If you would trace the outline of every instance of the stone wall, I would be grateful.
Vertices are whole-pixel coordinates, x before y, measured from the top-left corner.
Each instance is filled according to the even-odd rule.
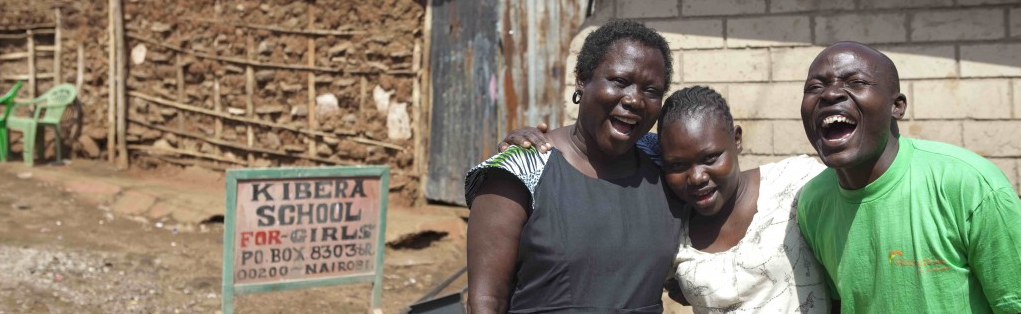
[[[988,158],[1000,167],[1017,188],[1021,169],[1021,53],[1021,0],[923,0],[901,1],[862,0],[616,0],[597,2],[596,11],[573,41],[569,70],[573,70],[576,55],[587,33],[610,18],[628,18],[640,21],[664,34],[674,52],[675,65],[672,90],[694,85],[708,85],[721,92],[728,100],[736,120],[745,130],[744,153],[741,157],[743,167],[749,168],[797,154],[815,154],[804,134],[799,111],[804,79],[811,61],[826,45],[842,40],[859,41],[873,46],[889,55],[899,67],[902,92],[908,97],[908,114],[900,126],[906,136],[945,142],[964,147]],[[571,124],[578,110],[568,99],[573,90],[573,75],[565,92],[566,122]]]

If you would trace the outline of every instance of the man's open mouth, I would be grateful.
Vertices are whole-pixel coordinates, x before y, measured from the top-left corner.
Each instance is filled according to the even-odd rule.
[[[839,114],[835,114],[833,115],[829,115],[822,119],[820,127],[820,134],[826,141],[840,141],[848,138],[855,132],[857,125],[857,121],[847,116]]]

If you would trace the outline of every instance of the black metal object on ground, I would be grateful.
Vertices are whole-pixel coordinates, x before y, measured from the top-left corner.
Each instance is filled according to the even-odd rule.
[[[466,313],[463,295],[463,293],[454,293],[428,301],[415,304],[410,307],[409,314],[462,314]]]
[[[460,269],[433,288],[407,308],[400,313],[405,314],[430,314],[465,313],[465,309],[464,298],[466,294],[467,287],[464,287],[461,292],[448,295],[438,298],[432,298],[437,294],[447,287],[467,271],[467,265]]]

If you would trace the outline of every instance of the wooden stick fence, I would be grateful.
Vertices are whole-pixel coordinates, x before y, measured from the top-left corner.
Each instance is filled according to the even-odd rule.
[[[150,102],[156,104],[174,108],[189,112],[199,113],[215,117],[221,120],[227,120],[265,127],[272,128],[282,129],[304,134],[310,136],[316,136],[326,139],[339,141],[341,139],[333,135],[345,135],[352,136],[358,133],[348,131],[341,133],[330,133],[306,129],[290,125],[271,122],[247,116],[244,117],[232,115],[218,110],[211,110],[193,106],[149,95],[136,91],[129,91],[128,96],[139,98]],[[401,146],[380,141],[357,137],[350,139],[358,143],[382,147],[397,150],[404,150],[405,148]]]
[[[118,72],[115,78],[116,86],[116,111],[117,115],[116,128],[117,138],[116,136],[117,154],[116,164],[119,169],[127,169],[128,165],[128,154],[126,140],[126,128],[127,124],[126,119],[127,114],[126,91],[126,80],[127,73],[124,32],[123,19],[123,9],[121,0],[114,0],[111,9],[114,13],[114,27],[115,35],[116,67]]]
[[[115,66],[116,60],[115,41],[116,34],[114,24],[114,11],[109,9],[108,16],[108,71],[107,92],[108,96],[107,117],[107,140],[106,149],[108,162],[114,163],[116,157],[115,140],[117,135],[116,130],[116,123],[117,119],[116,110],[116,88],[115,79],[117,74]],[[110,0],[108,8],[113,8],[113,3],[120,0]]]
[[[308,87],[308,101],[307,105],[308,123],[309,130],[314,131],[318,128],[316,106],[316,97],[315,74],[314,72],[307,73]],[[315,67],[315,55],[316,51],[315,38],[308,36],[307,41],[308,49],[307,54],[308,66]],[[309,138],[308,145],[308,152],[310,156],[317,156],[317,148],[315,138]],[[314,5],[308,5],[308,28],[314,28],[314,17],[313,13],[314,9]]]
[[[48,29],[51,31],[58,25],[55,23],[38,23],[36,24],[31,24],[15,26],[0,26],[0,31],[23,31],[41,29]]]
[[[173,95],[157,90],[155,96],[138,91],[130,91],[127,95],[157,105],[178,110],[177,123],[183,123],[184,117],[195,114],[213,118],[212,136],[195,134],[185,130],[183,124],[178,124],[175,128],[135,119],[130,120],[133,124],[198,140],[215,145],[218,153],[221,147],[235,149],[246,152],[242,160],[231,160],[230,163],[241,165],[256,165],[255,154],[259,153],[328,163],[349,164],[354,163],[330,158],[322,158],[317,155],[320,141],[336,142],[345,136],[351,142],[402,151],[407,148],[398,145],[356,136],[357,132],[344,130],[320,131],[316,115],[316,73],[360,75],[363,91],[359,101],[361,108],[368,99],[365,75],[387,74],[392,75],[415,75],[419,68],[413,65],[407,70],[356,70],[316,65],[316,36],[348,36],[365,33],[356,31],[314,30],[314,7],[308,6],[307,29],[289,29],[273,26],[223,22],[218,19],[184,18],[188,20],[208,24],[230,25],[241,28],[270,31],[275,33],[307,36],[306,64],[288,64],[257,61],[254,38],[250,34],[246,39],[246,48],[243,56],[228,56],[193,50],[153,39],[133,32],[125,33],[124,37],[156,48],[170,51],[175,54],[173,62],[177,72],[177,94]],[[307,84],[306,125],[276,123],[256,117],[255,102],[256,86],[255,71],[262,68],[306,72]],[[218,74],[212,77],[212,109],[189,105],[185,87],[183,56],[191,56],[197,58],[232,64],[244,67],[244,113],[240,115],[226,112],[223,102],[222,81]],[[299,155],[291,152],[256,147],[255,126],[294,132],[307,137],[307,147],[304,154]],[[239,144],[223,140],[224,121],[230,121],[244,125],[244,133]],[[177,154],[183,156],[204,158],[199,155]],[[229,162],[212,158],[205,158],[215,161]]]
[[[135,118],[128,118],[129,122],[153,129],[206,142],[212,144],[236,149],[244,151],[248,151],[298,159],[302,159],[331,164],[348,165],[358,165],[359,163],[340,160],[306,156],[302,155],[295,155],[287,152],[255,147],[250,147],[226,141],[210,138],[205,135],[182,131],[149,123]]]
[[[250,59],[215,55],[207,53],[190,50],[177,46],[161,42],[130,32],[125,35],[128,38],[146,43],[151,45],[168,49],[181,53],[192,55],[200,58],[256,67],[294,70],[303,71],[310,71],[339,74],[343,73],[354,74],[379,74],[402,75],[415,75],[416,71],[408,70],[366,71],[367,70],[349,70],[338,68],[276,63],[261,62]]]
[[[269,31],[278,33],[302,35],[329,36],[349,36],[366,34],[368,32],[362,31],[349,31],[327,30],[312,29],[313,25],[309,25],[309,29],[291,29],[267,25],[263,25],[240,23],[232,23],[209,19],[193,18],[187,18],[186,20],[207,24],[230,25],[235,27]]]
[[[255,84],[254,69],[251,63],[246,65],[246,85],[245,90],[246,114],[249,117],[254,117],[254,92]],[[254,130],[250,124],[246,126],[246,132],[247,146],[250,149],[254,147]],[[253,37],[247,37],[247,62],[254,58],[255,50]],[[255,162],[253,154],[249,153],[247,157],[250,164]]]
[[[54,13],[55,17],[54,42],[53,49],[53,57],[54,59],[52,72],[57,81],[62,80],[61,71],[61,54],[62,50],[61,39],[61,12],[59,7],[56,8]]]
[[[24,81],[28,84],[23,88],[25,97],[18,97],[17,101],[25,101],[37,96],[39,92],[39,80],[52,80],[57,81],[61,80],[60,63],[61,50],[59,37],[60,33],[60,21],[58,17],[55,23],[43,23],[15,26],[0,26],[0,40],[25,40],[25,51],[11,52],[0,55],[0,61],[16,61],[25,60],[27,64],[27,73],[21,74],[0,74],[0,81]],[[53,68],[48,72],[41,72],[38,62],[38,57],[50,56],[53,61]],[[53,35],[55,45],[40,45],[37,40],[38,36]],[[53,12],[57,17],[60,13],[58,9]]]
[[[121,0],[109,0],[109,92],[107,150],[109,161],[124,169],[127,165],[129,150],[168,162],[183,165],[198,165],[213,169],[225,169],[231,166],[254,166],[258,154],[330,164],[356,165],[360,162],[318,156],[319,143],[335,143],[343,140],[402,152],[407,147],[359,136],[359,132],[346,130],[320,131],[316,113],[316,83],[316,73],[358,75],[360,84],[359,108],[364,108],[369,100],[366,75],[417,75],[420,70],[422,47],[416,42],[413,63],[404,70],[388,70],[384,67],[371,70],[316,66],[316,36],[350,36],[367,33],[363,31],[322,30],[314,29],[314,8],[309,5],[307,29],[291,29],[273,26],[238,23],[226,23],[210,19],[184,19],[209,24],[226,24],[241,28],[270,31],[274,33],[307,36],[306,64],[287,64],[257,61],[254,40],[250,35],[247,39],[247,48],[243,57],[220,55],[188,49],[124,31]],[[0,61],[28,60],[28,74],[0,74],[0,80],[27,80],[27,94],[34,97],[38,91],[38,80],[62,80],[61,55],[64,48],[61,42],[61,13],[59,8],[54,10],[55,22],[8,27],[0,26],[0,40],[26,40],[26,51],[0,54]],[[260,68],[307,72],[307,124],[279,123],[261,119],[256,115],[255,106],[256,83],[255,70]],[[186,87],[185,56],[244,66],[244,114],[236,115],[226,110],[223,100],[221,76],[212,76],[212,109],[191,105]],[[126,88],[127,72],[125,38],[173,52],[172,64],[176,71],[176,91],[156,90],[157,96]],[[200,152],[186,149],[137,144],[136,139],[129,146],[127,139],[127,124],[167,133],[212,145],[215,150]],[[255,127],[292,131],[306,137],[308,146],[304,154],[296,154],[292,151],[260,147],[256,146]],[[159,124],[127,115],[128,96],[157,106],[176,109],[178,123],[173,126]],[[195,133],[186,129],[185,120],[197,116],[213,118],[213,133]],[[244,135],[239,143],[224,139],[224,124],[225,120],[244,125]],[[81,90],[84,67],[84,46],[79,42],[77,49],[77,75],[76,84]],[[52,56],[54,60],[52,70],[40,74],[36,58],[41,56]],[[419,87],[420,78],[416,77],[413,101],[416,118],[421,114]],[[54,45],[39,45],[35,36],[54,35]],[[225,148],[246,153],[235,159],[223,154]],[[396,169],[393,174],[418,176]],[[422,129],[416,127],[416,136]]]
[[[33,35],[33,29],[29,29],[26,31],[28,62],[28,90],[29,98],[36,98],[37,86],[36,78],[37,73],[36,72],[35,39]]]

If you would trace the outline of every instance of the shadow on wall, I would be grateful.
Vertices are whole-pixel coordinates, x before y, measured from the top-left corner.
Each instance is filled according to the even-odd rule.
[[[1021,76],[1021,55],[1013,53],[1021,49],[1021,1],[937,0],[922,0],[906,2],[877,0],[834,0],[716,1],[712,0],[640,1],[611,0],[597,3],[593,17],[585,26],[598,25],[611,18],[629,18],[639,20],[665,34],[673,49],[685,50],[825,46],[841,40],[859,41],[883,50],[891,49],[910,54],[954,59],[958,61],[1010,66],[1010,70],[1002,69],[1004,76]],[[965,70],[962,76],[970,76]]]

